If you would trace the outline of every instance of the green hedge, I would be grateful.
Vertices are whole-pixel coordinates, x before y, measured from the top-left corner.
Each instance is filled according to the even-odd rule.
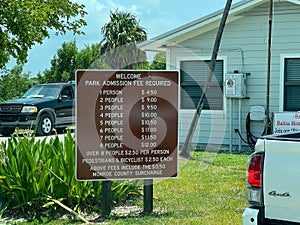
[[[67,133],[62,143],[57,136],[49,140],[36,141],[34,137],[11,137],[6,143],[2,143],[0,147],[0,197],[5,199],[6,204],[2,210],[0,216],[8,208],[21,208],[25,211],[29,209],[38,211],[47,206],[58,205],[62,206],[66,209],[71,208],[79,213],[81,206],[86,205],[100,207],[102,182],[95,182],[87,181],[83,182],[75,180],[75,141],[71,134]],[[113,192],[112,194],[114,202],[118,202],[122,199],[125,199],[130,194],[136,194],[140,195],[140,185],[137,185],[135,181],[124,181],[123,183],[113,182],[112,188]]]

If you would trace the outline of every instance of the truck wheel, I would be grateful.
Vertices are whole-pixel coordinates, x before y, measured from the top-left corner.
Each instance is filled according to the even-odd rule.
[[[45,136],[50,135],[53,129],[53,121],[51,116],[47,114],[43,114],[40,118],[38,122],[37,131],[36,129],[36,134],[39,136]]]
[[[2,134],[4,136],[9,136],[14,133],[15,129],[15,128],[6,127],[4,128],[0,128],[0,134]]]

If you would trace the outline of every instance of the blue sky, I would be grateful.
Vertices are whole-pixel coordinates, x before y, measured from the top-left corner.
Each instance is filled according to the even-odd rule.
[[[56,36],[53,31],[50,38],[45,40],[43,44],[34,46],[29,52],[28,62],[24,65],[24,72],[30,72],[34,76],[37,72],[41,71],[41,72],[50,67],[50,62],[53,57],[61,46],[63,42],[76,40],[78,48],[82,49],[85,45],[99,42],[102,39],[100,31],[101,27],[106,23],[109,22],[109,13],[116,10],[129,12],[136,16],[139,20],[140,25],[146,29],[149,39],[192,21],[200,18],[208,14],[223,8],[226,4],[226,0],[211,0],[207,1],[201,0],[72,0],[73,2],[77,2],[85,5],[88,14],[85,18],[88,24],[83,29],[86,35],[73,36],[70,32],[63,36]],[[12,62],[8,65],[9,69],[13,64]],[[234,4],[240,0],[233,0]]]

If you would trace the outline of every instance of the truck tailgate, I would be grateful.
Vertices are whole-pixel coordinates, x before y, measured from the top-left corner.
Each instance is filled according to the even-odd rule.
[[[265,217],[271,219],[281,220],[295,222],[300,222],[300,142],[294,141],[289,141],[267,140],[265,143],[265,155],[263,177],[263,187],[265,210]]]

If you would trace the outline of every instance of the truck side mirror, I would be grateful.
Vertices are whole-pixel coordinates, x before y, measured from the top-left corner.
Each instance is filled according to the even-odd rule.
[[[68,100],[70,98],[66,95],[62,95],[57,99],[61,102]]]

